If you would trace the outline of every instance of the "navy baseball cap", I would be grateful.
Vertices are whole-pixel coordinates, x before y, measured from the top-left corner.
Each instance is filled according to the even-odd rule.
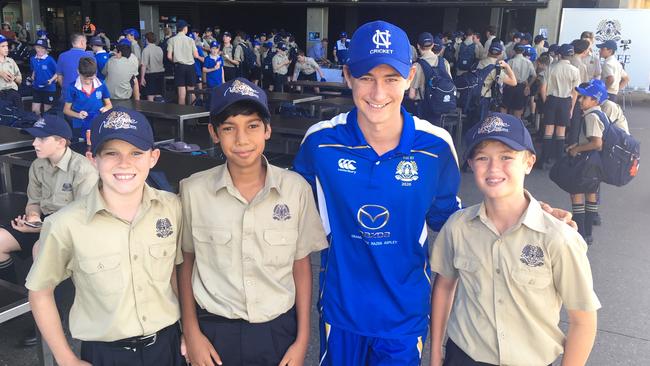
[[[384,64],[389,65],[399,72],[402,77],[407,78],[412,64],[410,54],[410,42],[405,32],[395,25],[382,21],[374,21],[360,26],[355,32],[352,37],[349,54],[348,67],[353,77],[358,78],[367,73],[375,67]]]
[[[346,38],[348,37],[347,32],[343,31],[344,32],[340,32],[340,38]]]
[[[547,39],[546,37],[540,34],[541,35],[536,35],[534,38],[534,42],[537,43],[538,43],[542,41]]]
[[[553,44],[549,46],[548,52],[552,53],[557,54],[559,50],[559,45],[555,44]]]
[[[516,151],[528,150],[536,155],[531,135],[521,120],[509,114],[493,112],[489,114],[482,122],[475,125],[466,133],[465,140],[467,148],[464,154],[464,160],[471,158],[474,148],[480,143],[486,140],[496,140],[505,144]]]
[[[136,38],[139,38],[139,33],[136,29],[132,28],[127,28],[129,29],[125,29],[123,32],[124,35],[131,35]]]
[[[607,100],[608,96],[607,89],[603,81],[598,79],[592,79],[587,85],[583,87],[579,86],[574,89],[581,95],[591,97],[597,100],[600,105]]]
[[[612,40],[608,40],[598,45],[595,47],[602,48],[606,48],[615,51],[617,50],[617,45],[616,41]]]
[[[533,38],[531,34],[529,33],[524,33],[522,37],[522,39],[524,39],[530,42],[531,40],[532,42]]]
[[[33,46],[37,46],[42,47],[48,49],[49,49],[48,43],[46,39],[38,39],[34,42]]]
[[[104,46],[105,44],[102,38],[98,36],[93,36],[90,40],[89,44],[92,46]]]
[[[571,56],[575,54],[575,50],[573,45],[569,44],[562,44],[559,48],[559,54],[563,56]]]
[[[37,37],[40,37],[47,36],[47,32],[44,30],[42,29],[37,31]]]
[[[177,29],[178,31],[182,30],[185,26],[189,27],[189,25],[185,20],[181,19],[177,21],[176,26],[177,24]]]
[[[131,46],[131,41],[126,38],[123,38],[116,43],[119,45],[126,45]]]
[[[72,140],[73,134],[70,125],[62,118],[53,114],[46,114],[44,117],[36,121],[32,127],[23,130],[35,137],[39,137],[58,136],[68,140]]]
[[[523,52],[527,49],[527,45],[521,44],[517,44],[516,46],[515,44],[514,50],[517,52]]]
[[[515,34],[514,32],[513,38],[517,38],[522,39],[524,36],[524,34],[520,32],[516,32]]]
[[[270,113],[268,106],[266,93],[256,85],[244,78],[236,78],[217,87],[213,90],[211,98],[210,115],[217,115],[234,103],[242,101],[249,101],[259,106],[264,118],[270,118]]]
[[[1,35],[0,36],[0,44],[6,42],[8,42],[8,40],[5,36]]]
[[[127,142],[144,151],[152,149],[154,145],[154,138],[152,129],[149,122],[145,116],[134,110],[118,106],[95,117],[92,122],[90,142],[91,142],[93,156],[97,151],[106,141],[115,139]]]
[[[224,37],[227,36],[232,38],[232,34],[230,32],[226,31],[222,33],[222,37],[223,35]]]
[[[288,49],[287,45],[284,43],[278,43],[277,45],[277,49],[285,51]]]
[[[418,38],[417,44],[423,47],[427,47],[432,46],[434,42],[434,38],[432,34],[428,32],[424,32],[419,35]]]
[[[215,41],[211,41],[213,42],[210,42],[210,48],[216,48],[220,47],[220,46],[219,42]]]
[[[270,49],[271,48],[273,47],[273,42],[269,41],[268,41],[264,43],[263,46]]]
[[[494,54],[499,54],[503,52],[504,48],[501,42],[495,42],[493,41],[490,46],[489,51],[489,53]]]

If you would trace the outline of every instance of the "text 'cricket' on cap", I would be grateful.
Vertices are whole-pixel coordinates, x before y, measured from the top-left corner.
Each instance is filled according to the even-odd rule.
[[[503,113],[490,113],[484,120],[471,128],[465,135],[465,140],[467,148],[464,154],[464,159],[466,160],[471,158],[475,147],[480,143],[486,140],[496,140],[505,144],[516,151],[528,150],[535,154],[534,146],[531,135],[521,120],[511,115]]]
[[[152,129],[149,122],[145,116],[134,110],[118,106],[95,117],[92,122],[90,141],[93,155],[95,155],[97,151],[106,141],[115,139],[124,141],[129,143],[141,150],[146,151],[153,148],[154,144],[154,138]]]
[[[384,64],[388,65],[394,68],[402,77],[407,78],[412,64],[410,54],[410,43],[406,33],[400,28],[390,23],[382,21],[374,21],[363,25],[356,30],[352,37],[349,54],[348,67],[353,77],[358,78],[367,73],[377,66]]]
[[[237,102],[244,101],[249,101],[259,106],[263,118],[270,118],[266,93],[256,85],[252,83],[248,80],[243,78],[236,78],[217,87],[213,90],[211,98],[210,115],[218,115],[229,106]]]

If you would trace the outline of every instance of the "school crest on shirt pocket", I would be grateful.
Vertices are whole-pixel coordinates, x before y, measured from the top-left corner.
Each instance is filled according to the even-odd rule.
[[[98,91],[95,93],[96,99],[102,99],[103,94],[102,93],[101,91]]]
[[[73,187],[71,183],[63,183],[62,187],[62,191],[65,192],[71,192],[73,191]]]
[[[173,227],[171,221],[167,218],[162,218],[157,220],[155,225],[156,235],[160,238],[166,238],[172,235],[174,231],[173,232]]]
[[[520,261],[528,266],[533,267],[540,267],[544,265],[544,254],[542,248],[538,246],[527,244],[523,249],[520,257]]]
[[[287,220],[291,219],[291,214],[289,208],[286,204],[276,204],[273,210],[273,219],[277,221],[287,221]]]

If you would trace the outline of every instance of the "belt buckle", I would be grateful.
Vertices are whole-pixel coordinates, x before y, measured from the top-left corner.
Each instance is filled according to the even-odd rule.
[[[144,343],[143,348],[149,347],[150,346],[156,343],[157,339],[157,333],[152,334],[154,335],[149,336],[146,343]]]

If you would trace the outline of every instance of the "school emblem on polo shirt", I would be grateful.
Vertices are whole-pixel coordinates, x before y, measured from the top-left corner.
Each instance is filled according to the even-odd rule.
[[[65,192],[71,192],[73,191],[73,187],[71,183],[63,183],[62,187],[62,191]]]
[[[509,132],[509,124],[507,123],[501,118],[497,116],[488,116],[482,123],[478,130],[477,134],[487,134],[497,132]]]
[[[544,265],[544,254],[542,248],[538,246],[527,244],[523,249],[520,257],[520,261],[525,264],[531,267],[539,267]]]
[[[103,95],[101,91],[97,91],[95,94],[97,99],[102,99],[102,97]]]
[[[130,117],[128,113],[120,111],[112,111],[107,117],[100,128],[101,132],[101,128],[114,129],[137,129],[136,125],[138,122]]]
[[[286,221],[292,218],[291,217],[291,216],[289,208],[286,204],[276,204],[273,210],[273,219],[279,221]]]
[[[396,179],[403,182],[408,183],[418,180],[419,176],[418,175],[418,167],[416,162],[412,160],[403,160],[398,163],[395,174]]]
[[[161,218],[163,219],[158,219],[155,226],[156,231],[156,235],[160,238],[166,238],[173,234],[173,228],[171,223],[169,219],[167,218]]]
[[[43,118],[39,118],[33,125],[33,127],[40,128],[44,128],[46,125],[46,123],[44,119]]]
[[[226,92],[229,92],[234,94],[238,94],[246,96],[251,96],[257,98],[259,98],[259,92],[255,90],[250,86],[245,83],[238,80],[235,80],[232,84],[227,90]],[[225,92],[224,95],[225,97]]]

